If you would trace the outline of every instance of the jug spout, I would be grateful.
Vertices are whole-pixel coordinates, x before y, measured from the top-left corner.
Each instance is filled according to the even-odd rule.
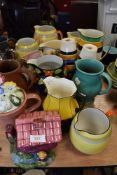
[[[95,135],[99,135],[104,133],[108,130],[109,126],[109,121],[105,114],[101,111],[98,109],[88,108],[83,110],[78,114],[77,119],[77,120],[74,126],[77,132],[78,131],[84,133],[92,134]]]
[[[74,82],[65,78],[59,78],[50,76],[48,77],[43,80],[47,88],[48,92],[48,94],[59,99],[62,98],[69,97],[73,95],[76,91],[77,90],[76,86]]]
[[[40,27],[40,25],[35,25],[34,28],[36,30],[38,30]]]

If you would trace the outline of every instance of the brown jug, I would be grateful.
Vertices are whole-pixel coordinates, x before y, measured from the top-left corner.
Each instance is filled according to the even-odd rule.
[[[35,77],[36,77],[34,73],[24,66],[22,66],[22,65],[19,61],[11,59],[7,60],[0,60],[0,73],[5,77],[5,81],[12,81],[16,83],[17,85],[18,86],[25,90],[26,90],[30,89],[35,81]]]

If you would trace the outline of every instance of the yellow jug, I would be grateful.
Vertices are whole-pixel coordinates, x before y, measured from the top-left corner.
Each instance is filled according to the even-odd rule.
[[[61,120],[66,120],[74,117],[77,111],[81,110],[82,106],[83,108],[84,103],[81,104],[83,105],[79,105],[74,95],[77,90],[76,86],[73,81],[69,80],[65,78],[59,78],[50,76],[46,78],[45,77],[44,82],[46,86],[48,91],[48,93],[43,103],[43,109],[47,111],[49,110],[54,111],[58,111],[61,117]]]

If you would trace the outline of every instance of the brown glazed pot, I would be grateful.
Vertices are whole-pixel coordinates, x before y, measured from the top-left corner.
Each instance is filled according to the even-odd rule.
[[[41,99],[40,96],[35,93],[31,93],[27,94],[26,93],[22,88],[22,90],[24,94],[24,100],[20,106],[13,110],[8,112],[2,113],[0,113],[0,128],[4,129],[2,130],[5,131],[5,128],[7,124],[13,124],[14,126],[15,120],[19,115],[23,113],[27,113],[28,111],[28,113],[33,111],[40,107],[41,103]],[[29,101],[30,100],[36,100],[36,102],[31,105],[32,106],[26,107],[29,105],[27,105]]]
[[[11,59],[7,60],[0,60],[0,71],[1,75],[2,75],[5,77],[5,81],[12,81],[16,83],[17,85],[18,86],[25,90],[30,89],[32,86],[35,80],[35,75],[27,68],[21,65],[21,63],[19,61]]]

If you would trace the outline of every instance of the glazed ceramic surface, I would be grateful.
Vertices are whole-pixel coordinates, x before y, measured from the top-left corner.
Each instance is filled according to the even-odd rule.
[[[104,68],[103,64],[99,61],[95,59],[90,59],[86,58],[88,59],[81,59],[76,61],[76,71],[73,77],[73,81],[74,81],[77,87],[78,91],[84,93],[87,97],[86,102],[88,103],[92,103],[94,101],[94,97],[97,95],[105,94],[108,93],[111,88],[112,84],[112,82],[110,76],[104,72]],[[107,88],[102,90],[102,78],[105,78],[107,80],[108,86]]]
[[[81,50],[79,55],[81,59],[82,58],[84,59],[87,58],[91,58],[96,59],[97,57],[97,47],[95,45],[91,44],[84,44],[82,50]]]
[[[117,58],[115,62],[111,62],[107,67],[107,72],[111,78],[112,79],[112,83],[113,87],[117,88]]]
[[[104,55],[106,56],[101,60],[103,64],[106,65],[106,66],[109,65],[111,62],[114,62],[116,59],[117,58],[117,48],[111,46],[111,47],[109,45],[107,45],[103,47],[102,57]],[[106,55],[105,55],[106,54]]]
[[[79,105],[77,101],[73,96],[75,93],[77,89],[73,81],[69,80],[65,78],[61,78],[51,77],[51,76],[44,79],[44,82],[47,88],[48,94],[45,99],[43,105],[43,109],[46,110],[54,110],[59,112],[62,120],[65,120],[74,117],[74,116],[76,113],[76,109],[80,108],[79,107]]]
[[[78,29],[78,31],[80,35],[81,38],[87,41],[92,42],[99,42],[102,38],[104,35],[105,34],[101,31],[94,29]]]
[[[22,38],[17,41],[16,44],[15,51],[18,59],[23,59],[23,57],[33,52],[38,50],[38,44],[35,40],[35,39],[27,37],[26,38]]]
[[[34,93],[30,93],[26,94],[26,93],[22,88],[22,91],[24,95],[24,99],[18,107],[10,111],[6,112],[0,112],[0,127],[4,128],[2,129],[5,130],[6,125],[9,124],[14,124],[15,120],[17,117],[19,115],[26,112],[30,112],[34,110],[35,110],[40,107],[41,103],[41,99],[40,99],[39,95],[38,95]],[[36,103],[34,104],[31,105],[33,106],[27,107],[27,105],[28,101],[32,99],[35,99],[36,101]]]
[[[11,59],[12,60],[8,59],[10,60],[0,60],[0,70],[1,76],[2,74],[5,78],[5,81],[12,81],[16,83],[17,85],[18,86],[26,90],[32,87],[33,84],[35,80],[35,75],[32,73],[34,72],[32,72],[25,67],[21,65],[19,61]]]
[[[72,121],[71,127],[70,130],[70,139],[74,147],[78,150],[86,154],[95,154],[103,151],[107,146],[110,140],[111,136],[112,129],[109,120],[105,114],[101,111],[99,109],[93,108],[88,108],[83,110],[76,115]]]
[[[64,69],[64,75],[65,77],[70,79],[72,76],[75,69],[75,58],[76,60],[78,55],[77,50],[76,43],[74,38],[65,38],[61,40],[60,52],[59,54],[62,59],[63,59]]]
[[[57,31],[56,28],[50,25],[43,25],[41,26],[37,25],[33,27],[35,28],[35,30],[34,34],[34,38],[39,44],[50,41],[50,40],[54,40],[58,39],[58,35],[59,35],[61,39],[63,37],[61,31]]]

